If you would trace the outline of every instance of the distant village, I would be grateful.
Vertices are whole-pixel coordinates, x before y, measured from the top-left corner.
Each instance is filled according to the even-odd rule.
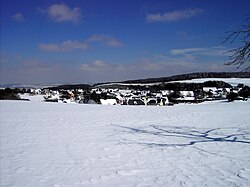
[[[250,87],[243,84],[234,85],[234,86],[222,81],[206,81],[202,83],[190,83],[172,80],[182,80],[184,79],[214,77],[223,76],[223,77],[238,76],[250,77],[250,73],[194,73],[192,74],[188,74],[164,78],[140,80],[134,81],[127,81],[120,83],[101,83],[94,85],[79,84],[77,85],[62,85],[54,87],[49,87],[36,89],[32,88],[4,88],[0,89],[0,100],[29,100],[22,97],[24,94],[35,95],[41,95],[44,102],[72,103],[87,104],[116,105],[127,105],[170,106],[181,103],[200,103],[205,101],[222,100],[226,100],[230,102],[236,100],[246,101],[250,96]],[[156,81],[163,81],[161,82],[154,82]]]
[[[18,94],[16,99],[21,99],[19,94],[42,95],[45,102],[71,103],[88,104],[115,105],[128,105],[169,106],[181,103],[199,103],[204,101],[223,100],[227,99],[228,101],[241,100],[247,100],[250,95],[250,87],[243,84],[240,84],[234,87],[221,81],[210,81],[203,83],[165,83],[150,85],[114,84],[98,85],[93,87],[75,88],[72,84],[71,88],[56,87],[39,89],[25,88],[20,89],[6,90],[10,93],[15,92]]]
[[[90,90],[77,89],[69,90],[52,90],[48,89],[40,90],[35,90],[31,93],[36,94],[44,94],[44,100],[48,102],[53,102],[70,103],[72,102],[88,104],[116,105],[155,105],[160,106],[171,105],[181,103],[199,103],[205,101],[220,100],[224,100],[226,99],[230,101],[237,100],[246,100],[250,95],[250,87],[240,84],[234,87],[228,85],[227,87],[203,87],[199,89],[189,90],[185,89],[181,90],[161,89],[165,85],[160,85],[157,89],[153,89],[148,86],[142,86],[134,88],[125,87],[121,89],[117,88],[109,88],[112,87],[117,87],[114,85],[109,85],[91,88]]]

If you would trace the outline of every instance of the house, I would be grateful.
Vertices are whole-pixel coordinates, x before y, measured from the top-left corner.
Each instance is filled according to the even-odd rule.
[[[146,105],[149,105],[162,106],[168,105],[169,101],[167,97],[152,97],[154,98],[150,98],[146,100]]]
[[[116,99],[100,99],[101,104],[104,105],[116,105],[117,103]]]
[[[127,101],[127,105],[145,105],[145,104],[142,99],[133,97],[129,98]]]
[[[39,95],[43,92],[42,91],[41,89],[31,89],[31,93],[29,94],[34,95]]]
[[[181,97],[176,98],[175,101],[178,103],[182,102],[180,103],[192,102],[196,102],[196,97],[195,99],[194,92],[192,91],[179,91]]]
[[[214,92],[214,94],[217,90],[217,87],[203,87],[203,91],[206,93],[210,92]]]

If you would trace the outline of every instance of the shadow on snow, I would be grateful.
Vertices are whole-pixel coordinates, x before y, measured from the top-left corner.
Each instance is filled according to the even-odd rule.
[[[224,128],[204,129],[200,129],[189,127],[191,128],[183,127],[165,127],[154,125],[150,125],[150,130],[146,130],[142,128],[135,128],[123,126],[118,126],[122,132],[127,133],[138,135],[149,136],[155,136],[163,138],[167,141],[173,141],[173,138],[178,141],[181,140],[185,142],[181,143],[164,143],[146,142],[130,141],[137,144],[144,145],[152,147],[164,147],[187,146],[191,146],[195,144],[202,143],[220,142],[237,143],[245,144],[250,145],[250,137],[248,136],[250,133],[249,131],[234,127],[230,128]],[[234,132],[227,133],[228,130]],[[172,139],[169,138],[172,137]]]

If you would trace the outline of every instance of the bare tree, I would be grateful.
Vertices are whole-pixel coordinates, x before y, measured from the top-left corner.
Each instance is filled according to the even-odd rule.
[[[243,66],[241,65],[245,65],[248,67],[244,68],[244,70],[249,71],[250,69],[250,16],[248,16],[241,28],[237,30],[231,31],[226,32],[227,36],[227,37],[224,38],[224,42],[223,43],[229,42],[232,43],[236,42],[236,40],[240,43],[240,47],[235,48],[230,50],[229,62],[225,63],[225,65],[236,65],[238,69],[239,68]]]

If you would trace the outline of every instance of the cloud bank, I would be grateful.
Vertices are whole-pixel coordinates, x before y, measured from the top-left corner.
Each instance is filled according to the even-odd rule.
[[[78,49],[83,49],[81,50],[89,49],[90,47],[90,43],[96,42],[100,42],[109,47],[114,47],[114,48],[123,46],[122,45],[122,44],[119,40],[114,37],[110,35],[105,35],[99,34],[101,35],[95,35],[91,36],[87,39],[85,41],[69,40],[63,42],[58,44],[59,43],[50,43],[48,44],[42,43],[38,45],[38,48],[43,51],[48,52],[67,52]]]
[[[53,61],[46,61],[39,59],[30,59],[18,58],[19,64],[11,64],[17,60],[10,56],[8,57],[5,55],[1,57],[4,61],[0,70],[1,84],[8,83],[92,83],[112,81],[118,81],[154,77],[160,77],[193,72],[215,71],[235,71],[235,67],[224,65],[226,56],[220,56],[220,58],[213,58],[214,57],[220,55],[220,52],[228,50],[222,47],[212,47],[208,48],[195,48],[173,49],[164,54],[146,54],[130,63],[122,64],[118,62],[110,61],[107,59],[98,58],[87,62],[84,59],[76,61],[72,60],[65,63],[57,60]],[[67,45],[65,43],[47,46],[46,50],[70,50],[79,43],[70,41]],[[212,58],[206,58],[207,55]],[[72,46],[70,47],[66,47],[64,46]]]
[[[61,3],[63,4],[54,4],[49,7],[48,7],[47,11],[48,17],[52,20],[56,22],[68,22],[79,23],[81,18],[81,12],[80,8],[76,7],[75,8],[71,8],[65,4]]]
[[[121,47],[122,45],[122,43],[118,40],[112,36],[110,35],[105,35],[99,34],[101,35],[94,35],[89,38],[88,41],[95,42],[102,42],[106,45],[112,47]]]
[[[147,14],[146,19],[147,22],[173,22],[182,20],[190,18],[200,14],[204,12],[204,10],[199,8],[188,8],[190,9],[180,10],[176,10],[171,12],[167,12],[162,14],[161,13],[151,14]]]
[[[64,52],[71,51],[75,49],[88,49],[89,47],[87,43],[83,42],[68,40],[66,41],[65,41],[60,44],[39,44],[39,48],[44,51],[49,52]]]
[[[205,48],[190,48],[178,49],[174,49],[170,50],[170,53],[174,55],[181,55],[185,56],[190,55],[197,55],[214,56],[227,56],[229,55],[228,52],[230,50],[224,47],[218,46],[217,47]]]

